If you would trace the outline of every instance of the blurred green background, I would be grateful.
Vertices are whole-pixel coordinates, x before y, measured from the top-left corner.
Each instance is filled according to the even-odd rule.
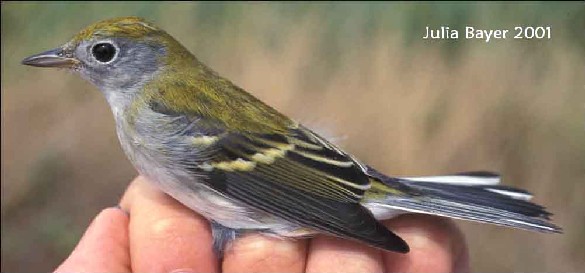
[[[565,229],[564,235],[547,235],[459,221],[468,238],[473,271],[585,271],[585,63],[585,5],[581,3],[464,4],[344,3],[333,4],[267,3],[21,3],[1,2],[2,101],[1,218],[1,271],[24,272],[52,270],[72,249],[90,221],[102,208],[116,205],[128,182],[137,174],[119,148],[109,107],[96,89],[70,72],[28,68],[18,64],[22,58],[62,44],[86,25],[105,18],[133,15],[145,17],[165,29],[215,70],[283,112],[324,134],[364,161],[389,174],[398,175],[428,175],[480,169],[501,171],[505,184],[526,188],[535,194],[536,200],[555,213],[554,221]],[[511,29],[515,26],[552,26],[551,40],[454,41],[426,41],[421,38],[427,25],[437,28],[442,25],[461,30],[467,25],[487,29]]]

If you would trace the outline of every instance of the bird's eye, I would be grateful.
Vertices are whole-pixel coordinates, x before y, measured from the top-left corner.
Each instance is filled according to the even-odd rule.
[[[94,45],[92,49],[92,54],[95,58],[98,61],[104,63],[111,61],[114,57],[116,53],[116,49],[112,44],[108,43],[97,43],[99,44]]]

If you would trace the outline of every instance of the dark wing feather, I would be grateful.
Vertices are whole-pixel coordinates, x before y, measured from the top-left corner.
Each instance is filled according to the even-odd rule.
[[[299,225],[342,237],[358,240],[375,247],[398,252],[408,252],[408,246],[404,241],[380,224],[367,209],[359,203],[367,189],[371,186],[368,176],[364,174],[364,169],[355,160],[309,130],[301,126],[290,128],[288,134],[270,134],[236,133],[199,118],[182,116],[162,109],[160,105],[154,104],[153,110],[182,119],[192,120],[189,129],[182,132],[184,141],[197,147],[192,154],[182,158],[180,164],[188,167],[193,174],[201,178],[211,187],[224,194],[255,208]]]
[[[376,247],[392,251],[407,252],[409,248],[404,241],[381,225],[367,210],[358,203],[340,202],[332,199],[320,197],[306,191],[295,188],[266,177],[260,173],[251,172],[246,174],[238,173],[226,173],[226,179],[228,186],[225,193],[251,206],[305,227],[309,227],[338,236],[355,239]]]
[[[370,181],[363,171],[360,165],[347,155],[326,145],[331,145],[307,138],[313,134],[305,128],[292,128],[289,136],[260,134],[256,135],[232,133],[222,133],[209,148],[214,151],[214,156],[202,164],[205,170],[213,170],[246,174],[251,173],[262,177],[267,180],[272,180],[323,197],[342,202],[357,203],[361,200],[365,191],[370,188]]]
[[[309,227],[328,233],[361,241],[373,246],[391,251],[408,252],[408,247],[406,243],[379,223],[359,202],[370,183],[361,166],[350,157],[303,127],[292,128],[289,136],[275,135],[244,135],[233,133],[225,134],[211,147],[218,155],[207,164],[213,166],[202,171],[210,173],[208,183],[217,190],[235,199],[261,210],[302,226]]]

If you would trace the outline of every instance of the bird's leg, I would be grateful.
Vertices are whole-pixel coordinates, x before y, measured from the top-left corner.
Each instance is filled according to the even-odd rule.
[[[229,228],[222,225],[211,220],[212,235],[213,241],[213,250],[216,255],[220,261],[223,259],[223,256],[228,245],[230,243],[243,233],[235,229]]]

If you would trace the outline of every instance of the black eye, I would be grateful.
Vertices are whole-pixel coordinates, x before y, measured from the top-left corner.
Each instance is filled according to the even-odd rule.
[[[103,63],[108,62],[112,60],[116,53],[116,49],[112,44],[108,43],[100,43],[95,45],[94,45],[92,49],[92,54],[95,58],[98,61]]]

